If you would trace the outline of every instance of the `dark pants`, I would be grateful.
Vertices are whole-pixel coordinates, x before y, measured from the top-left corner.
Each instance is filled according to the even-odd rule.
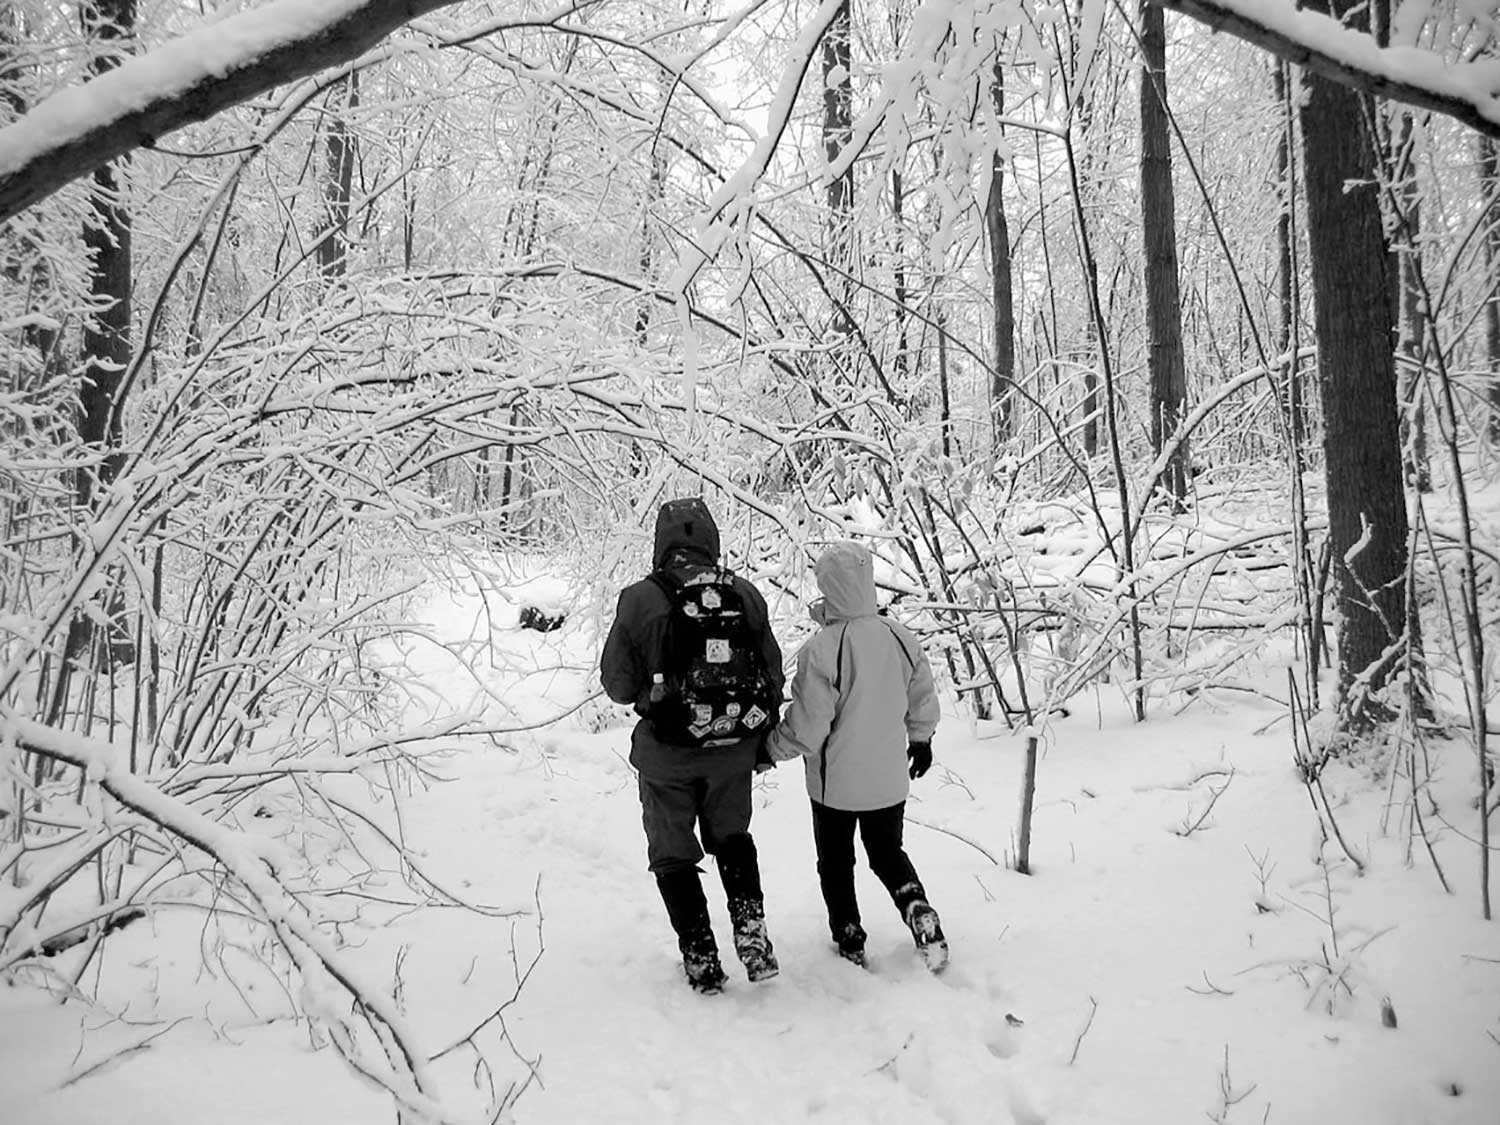
[[[640,775],[639,786],[648,851],[648,860],[684,955],[707,955],[716,949],[697,865],[706,853],[715,857],[726,895],[728,910],[737,935],[763,918],[763,900],[756,847],[748,830],[752,811],[751,770],[742,764],[708,759],[701,770],[665,777]]]
[[[748,832],[752,810],[752,774],[750,769],[727,771],[708,770],[694,776],[664,778],[639,775],[639,791],[647,840],[649,869],[657,876],[695,867],[706,853],[717,856],[725,840]]]
[[[903,920],[909,904],[927,897],[903,844],[904,802],[882,809],[854,812],[835,809],[812,801],[812,821],[820,885],[828,913],[830,930],[836,942],[842,940],[849,926],[859,927],[860,917],[855,890],[855,833],[858,829],[870,867],[887,890]]]

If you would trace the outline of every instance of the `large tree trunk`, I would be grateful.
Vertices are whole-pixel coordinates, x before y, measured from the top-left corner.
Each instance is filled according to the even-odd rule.
[[[992,284],[992,313],[994,348],[990,401],[993,446],[997,450],[1012,434],[1012,415],[1015,372],[1014,304],[1010,236],[1003,198],[1005,160],[997,147],[991,154],[991,177],[984,215],[989,250]],[[1003,116],[1005,107],[1002,66],[997,62],[994,66],[991,81],[992,102],[997,116]]]
[[[1140,95],[1141,135],[1141,183],[1149,369],[1151,396],[1151,436],[1153,452],[1159,455],[1179,427],[1186,397],[1171,155],[1165,67],[1166,51],[1163,11],[1143,1],[1140,7],[1143,62]],[[1163,473],[1163,484],[1177,506],[1185,503],[1188,487],[1188,451],[1186,439],[1177,445]]]
[[[1391,265],[1384,238],[1376,186],[1376,149],[1361,96],[1317,75],[1304,75],[1307,88],[1301,115],[1325,450],[1331,556],[1335,567],[1339,614],[1338,671],[1340,726],[1355,730],[1367,727],[1382,714],[1371,698],[1395,671],[1398,640],[1406,624],[1404,580],[1408,528],[1403,494],[1389,276]],[[1367,30],[1369,21],[1363,12],[1348,14],[1344,0],[1337,0],[1336,14]],[[1328,13],[1330,0],[1310,0],[1309,7]]]

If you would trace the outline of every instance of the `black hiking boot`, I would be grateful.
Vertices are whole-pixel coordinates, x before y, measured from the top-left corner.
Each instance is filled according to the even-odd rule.
[[[928,903],[921,899],[909,904],[905,911],[906,924],[911,931],[919,954],[930,972],[939,973],[947,966],[949,958],[949,948],[942,931],[938,914]]]
[[[720,962],[716,948],[707,951],[699,950],[684,951],[683,956],[683,967],[689,984],[696,993],[707,995],[717,994],[721,992],[727,979]]]
[[[710,994],[721,991],[726,979],[721,966],[698,870],[694,867],[665,873],[657,877],[658,886],[678,940],[684,971],[692,988],[699,993]]]
[[[865,948],[867,937],[866,933],[858,923],[849,923],[839,928],[835,934],[835,943],[839,956],[861,968],[868,968]]]

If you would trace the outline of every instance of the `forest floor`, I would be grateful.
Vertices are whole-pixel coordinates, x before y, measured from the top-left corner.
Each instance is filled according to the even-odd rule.
[[[950,970],[929,976],[867,868],[858,877],[873,963],[868,973],[837,959],[829,943],[817,886],[801,766],[786,764],[756,780],[754,824],[781,976],[752,986],[732,963],[725,993],[703,998],[687,989],[646,863],[633,773],[626,760],[630,715],[592,700],[557,723],[499,738],[455,741],[435,765],[448,780],[414,792],[400,826],[426,867],[467,898],[521,912],[508,919],[439,906],[391,912],[370,901],[339,930],[371,972],[395,981],[412,1026],[436,1054],[514,999],[475,1039],[489,1063],[462,1045],[432,1067],[454,1105],[479,1106],[475,1087],[526,1085],[513,1110],[517,1122],[786,1122],[1161,1125],[1199,1121],[1288,1125],[1492,1125],[1500,1098],[1500,925],[1480,920],[1471,746],[1434,740],[1429,834],[1453,893],[1444,893],[1421,839],[1410,840],[1407,780],[1391,785],[1377,756],[1331,763],[1323,779],[1340,828],[1365,872],[1324,838],[1294,763],[1282,667],[1266,667],[1263,694],[1238,690],[1156,701],[1146,724],[1133,724],[1118,687],[1098,684],[1045,727],[1029,877],[1012,871],[1023,740],[998,724],[972,724],[949,709],[935,740],[937,767],[913,788],[907,841],[953,946]],[[390,1100],[355,1078],[306,1022],[295,1019],[259,944],[209,940],[201,911],[158,912],[108,941],[97,1008],[20,987],[0,988],[0,1085],[5,1125],[312,1125],[394,1121]],[[427,609],[433,632],[505,658],[474,663],[496,722],[538,722],[576,705],[596,691],[597,626],[576,621],[549,635],[516,628],[520,602],[563,598],[560,580],[542,579],[504,592],[440,594]],[[407,666],[431,693],[412,712],[468,705],[476,683],[442,648],[407,653]],[[722,947],[730,937],[716,878],[706,879]]]

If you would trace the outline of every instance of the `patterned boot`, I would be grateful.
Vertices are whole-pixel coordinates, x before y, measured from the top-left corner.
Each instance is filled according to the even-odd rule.
[[[757,854],[753,840],[747,832],[725,839],[716,856],[725,891],[733,929],[736,954],[745,968],[749,980],[753,982],[763,981],[776,976],[780,970],[767,932]]]

